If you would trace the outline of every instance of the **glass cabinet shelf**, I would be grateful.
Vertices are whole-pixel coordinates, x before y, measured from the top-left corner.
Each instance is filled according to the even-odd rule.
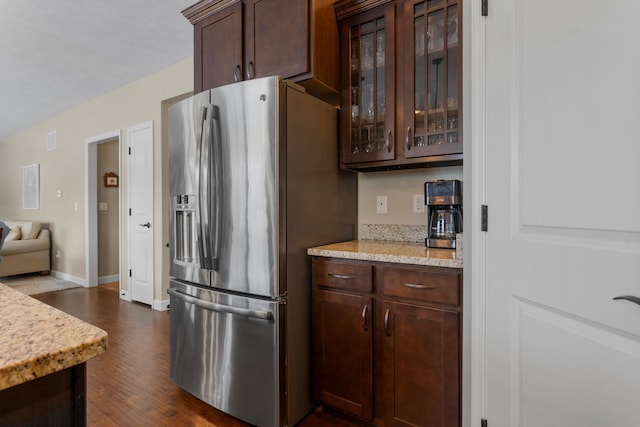
[[[393,115],[394,107],[392,101],[390,111],[387,104],[394,99],[389,92],[394,86],[388,82],[394,76],[387,71],[393,68],[393,48],[393,37],[389,41],[388,23],[394,19],[392,15],[390,20],[387,12],[390,8],[384,7],[367,15],[341,23],[343,27],[342,33],[348,33],[348,99],[343,98],[342,104],[348,106],[348,121],[343,113],[341,124],[342,129],[343,149],[342,161],[347,163],[370,161],[390,158],[394,157],[394,145],[391,127],[394,122]],[[345,151],[345,138],[348,142]],[[344,127],[349,128],[346,133]]]
[[[413,108],[409,110],[406,120],[409,124],[407,128],[407,143],[405,156],[412,157],[446,153],[449,148],[461,147],[460,128],[461,115],[459,111],[460,84],[458,60],[460,56],[459,41],[459,10],[458,1],[433,0],[421,1],[412,2],[413,54]]]

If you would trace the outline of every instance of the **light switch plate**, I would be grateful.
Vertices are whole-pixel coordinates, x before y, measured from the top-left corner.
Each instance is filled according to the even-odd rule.
[[[424,195],[422,194],[414,194],[413,197],[413,213],[425,213]]]
[[[108,206],[107,202],[99,202],[99,211],[106,211],[108,210]]]
[[[376,196],[376,213],[381,214],[386,214],[387,212],[387,196],[385,195],[380,195]]]

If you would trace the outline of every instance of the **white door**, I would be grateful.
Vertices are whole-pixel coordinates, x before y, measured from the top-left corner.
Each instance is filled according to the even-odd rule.
[[[128,169],[129,183],[128,187],[129,203],[128,229],[129,245],[129,287],[132,300],[153,305],[154,287],[153,260],[154,256],[153,191],[153,121],[127,128],[127,140],[129,152],[128,160]]]
[[[488,232],[473,234],[480,239],[486,238],[486,343],[485,393],[477,393],[490,427],[533,427],[640,426],[640,305],[612,298],[623,295],[640,296],[640,55],[637,44],[640,39],[640,3],[636,0],[490,0],[486,31],[486,164],[478,179],[486,179],[486,202],[489,208]]]

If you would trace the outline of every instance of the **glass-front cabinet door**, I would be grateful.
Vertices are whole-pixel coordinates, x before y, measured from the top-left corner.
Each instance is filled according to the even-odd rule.
[[[461,0],[428,0],[424,1],[408,0],[405,4],[405,21],[408,25],[405,31],[405,64],[412,67],[405,70],[405,129],[405,158],[462,153],[461,112],[461,42]]]
[[[396,155],[395,144],[395,100],[394,13],[394,4],[390,3],[353,16],[340,22],[341,64],[341,136],[342,162],[346,164],[394,159]]]

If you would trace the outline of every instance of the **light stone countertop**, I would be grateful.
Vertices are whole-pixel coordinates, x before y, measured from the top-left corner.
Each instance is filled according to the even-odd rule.
[[[103,330],[76,318],[0,283],[0,390],[8,388],[77,365],[103,353],[107,348],[107,333]]]
[[[307,253],[313,256],[332,257],[359,260],[396,263],[457,268],[462,268],[462,255],[454,249],[444,249],[426,248],[424,243],[366,240],[355,240],[314,247],[308,249]]]

